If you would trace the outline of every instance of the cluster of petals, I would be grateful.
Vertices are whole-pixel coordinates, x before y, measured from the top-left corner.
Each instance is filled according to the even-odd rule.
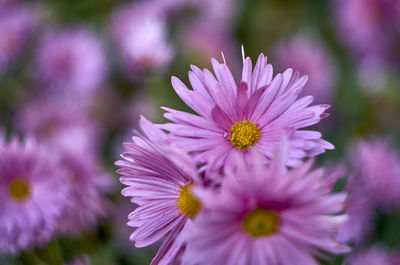
[[[212,64],[216,77],[207,69],[202,70],[195,66],[191,66],[189,77],[193,90],[187,88],[185,84],[175,77],[172,78],[172,85],[179,96],[197,115],[168,108],[162,108],[168,112],[163,115],[173,122],[159,125],[161,129],[169,130],[173,144],[192,154],[197,162],[203,163],[213,160],[212,167],[219,168],[233,162],[232,155],[240,154],[244,160],[248,159],[249,149],[256,149],[270,159],[273,151],[278,145],[283,134],[289,134],[289,147],[287,165],[292,166],[299,164],[303,158],[315,156],[322,153],[327,149],[333,149],[333,145],[322,139],[320,132],[301,129],[315,124],[328,115],[324,112],[330,105],[318,105],[310,106],[313,100],[312,96],[297,98],[308,80],[307,76],[301,76],[289,69],[273,77],[273,70],[265,56],[261,53],[253,71],[250,58],[244,59],[241,81],[237,84],[227,65],[212,58]],[[237,133],[239,142],[249,133],[254,137],[252,141],[246,139],[247,146],[240,142],[236,146],[233,142],[234,125],[238,125]]]
[[[170,146],[169,141],[164,133],[144,118],[141,118],[140,125],[146,136],[136,136],[132,138],[133,142],[124,144],[127,151],[122,154],[123,160],[115,162],[120,168],[117,172],[122,175],[120,182],[127,186],[122,192],[123,196],[131,197],[131,201],[139,206],[129,216],[128,226],[137,227],[129,239],[135,242],[135,247],[142,247],[147,246],[163,238],[163,242],[151,264],[171,264],[184,249],[185,243],[181,235],[182,231],[189,229],[191,222],[190,218],[179,210],[177,203],[182,188],[186,185],[201,185],[202,183],[198,176],[196,165],[189,156],[180,150]]]
[[[190,244],[184,255],[184,261],[188,264],[314,264],[319,264],[315,258],[321,250],[337,254],[348,252],[349,247],[336,241],[333,236],[338,226],[345,220],[345,216],[341,214],[346,197],[346,193],[336,193],[332,194],[325,184],[323,170],[319,169],[310,172],[312,162],[308,161],[289,171],[285,167],[286,161],[285,147],[278,152],[268,167],[257,153],[252,153],[253,157],[251,165],[239,158],[235,160],[236,168],[227,170],[221,190],[217,191],[208,190],[198,187],[193,191],[202,202],[203,208],[193,223],[193,228],[187,236],[187,240]],[[274,229],[263,234],[253,234],[247,230],[245,218],[256,209],[277,215],[276,220],[272,220],[268,215],[253,216],[256,221],[250,229],[272,226],[271,222],[276,222]]]
[[[164,116],[173,122],[162,124],[154,124],[142,117],[139,123],[144,136],[137,131],[131,142],[124,144],[126,151],[120,156],[124,159],[116,162],[121,183],[128,186],[121,191],[138,207],[128,216],[128,225],[136,228],[130,238],[137,247],[145,247],[162,239],[162,244],[151,264],[302,264],[318,264],[317,259],[324,259],[326,253],[341,254],[350,251],[346,243],[340,242],[335,238],[339,228],[346,220],[344,208],[347,197],[346,193],[331,193],[336,180],[346,174],[342,164],[326,169],[311,170],[312,159],[304,163],[303,158],[315,156],[334,146],[322,139],[320,132],[300,129],[316,124],[324,117],[328,105],[310,106],[313,96],[298,98],[307,80],[306,76],[301,77],[290,69],[273,77],[272,67],[261,53],[253,71],[250,58],[243,58],[244,63],[241,80],[237,85],[226,63],[211,59],[216,77],[208,70],[193,66],[188,76],[193,90],[188,89],[179,79],[172,77],[172,85],[177,93],[198,115],[166,108]]]

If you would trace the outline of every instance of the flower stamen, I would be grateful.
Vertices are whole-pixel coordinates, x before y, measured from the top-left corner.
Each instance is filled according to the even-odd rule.
[[[247,213],[243,218],[241,222],[242,224],[242,228],[249,234],[254,237],[266,236],[272,234],[276,232],[279,226],[279,217],[277,212],[259,207],[257,207]]]
[[[9,188],[8,188],[10,196],[14,199],[18,201],[22,201],[26,199],[30,194],[30,187],[28,181],[23,178],[19,177],[18,177],[14,179],[9,183]]]
[[[201,208],[201,202],[194,196],[190,190],[192,184],[187,184],[182,186],[181,185],[179,192],[179,196],[177,199],[176,207],[181,215],[185,215],[189,217],[190,218],[194,218],[197,214]]]
[[[256,124],[248,120],[244,121],[235,122],[230,129],[232,133],[229,136],[229,138],[232,143],[235,147],[243,150],[252,147],[253,144],[258,140],[259,140],[260,135],[260,131]]]

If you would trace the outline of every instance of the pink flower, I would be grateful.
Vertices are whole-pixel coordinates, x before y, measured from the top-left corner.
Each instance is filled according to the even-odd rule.
[[[10,61],[20,52],[29,39],[37,23],[37,18],[35,14],[27,7],[22,5],[15,4],[7,4],[0,5],[0,71],[7,66]]]
[[[110,176],[103,171],[97,158],[90,152],[75,150],[78,148],[73,148],[73,150],[58,150],[59,165],[67,174],[64,184],[70,186],[68,197],[68,203],[64,211],[64,216],[59,223],[59,231],[71,235],[77,235],[82,232],[97,226],[99,217],[104,217],[108,209],[109,202],[106,198],[106,193],[111,190],[112,184]]]
[[[58,226],[59,219],[63,216],[63,212],[68,201],[68,185],[65,185],[65,173],[57,165],[50,150],[40,146],[31,138],[22,143],[14,137],[8,144],[1,139],[0,147],[0,251],[15,254],[22,250],[26,250],[35,246],[39,246],[47,242],[54,234]]]
[[[375,246],[365,250],[353,253],[347,258],[344,264],[347,265],[376,265],[380,264],[385,265],[396,265],[399,263],[395,263],[395,260],[393,254],[387,250],[383,248],[376,246]]]
[[[344,223],[339,226],[336,238],[339,242],[353,243],[357,245],[362,244],[366,238],[370,235],[373,230],[375,224],[374,221],[374,211],[373,204],[365,192],[356,188],[350,188],[349,197],[346,203],[346,208],[345,213],[348,217]]]
[[[191,158],[181,151],[170,146],[166,135],[142,117],[140,125],[147,138],[139,136],[133,138],[133,143],[125,143],[126,153],[121,155],[126,161],[117,161],[116,165],[120,167],[118,173],[122,175],[120,182],[127,186],[122,192],[123,196],[131,197],[131,201],[139,206],[129,216],[128,226],[137,227],[129,239],[135,242],[135,247],[142,247],[150,245],[163,238],[163,242],[151,264],[169,264],[174,261],[184,248],[185,243],[180,233],[190,228],[191,219],[195,217],[201,207],[200,203],[191,192],[192,186],[202,184],[197,174],[197,169]]]
[[[400,158],[398,152],[386,141],[382,139],[376,138],[375,139],[363,140],[359,141],[357,145],[350,152],[353,175],[349,180],[349,185],[354,186],[359,186],[363,191],[371,199],[371,203],[377,206],[392,207],[400,204]]]
[[[100,42],[97,38],[91,31],[84,28],[65,28],[63,29],[53,29],[45,33],[41,40],[36,54],[34,71],[39,80],[48,85],[58,93],[66,95],[90,96],[100,87],[106,75],[106,64],[102,46]]]
[[[283,147],[278,154],[274,156],[269,167],[265,166],[263,157],[254,151],[251,164],[246,163],[239,157],[233,158],[237,168],[227,170],[221,188],[218,192],[207,190],[199,187],[193,190],[194,194],[200,199],[203,207],[193,223],[192,229],[187,235],[188,247],[183,258],[185,264],[268,264],[272,265],[285,264],[297,265],[312,264],[319,264],[315,257],[324,257],[320,250],[331,252],[335,254],[349,252],[348,247],[335,241],[334,236],[336,229],[345,219],[345,215],[340,215],[346,197],[344,193],[331,194],[324,182],[323,170],[310,171],[311,162],[304,163],[290,171],[285,170],[286,158]]]
[[[170,131],[172,141],[179,147],[188,152],[192,153],[196,161],[203,163],[213,161],[213,167],[220,168],[226,164],[233,163],[232,156],[238,154],[245,160],[249,159],[248,155],[250,149],[256,149],[270,159],[272,152],[277,146],[283,133],[290,133],[287,165],[297,165],[304,157],[313,156],[323,153],[327,149],[333,149],[333,145],[322,139],[320,132],[300,129],[317,123],[326,116],[324,112],[329,106],[325,105],[317,105],[309,107],[314,97],[310,96],[297,99],[307,81],[307,76],[300,77],[290,69],[278,74],[273,78],[272,67],[261,53],[253,71],[250,58],[245,59],[240,84],[236,83],[227,65],[212,58],[212,64],[217,78],[207,69],[201,70],[194,65],[189,73],[189,80],[194,90],[190,90],[177,78],[172,76],[172,84],[176,92],[186,104],[200,115],[196,115],[168,108],[162,108],[168,112],[163,115],[175,123],[160,124],[160,128]]]
[[[164,68],[170,61],[174,54],[173,48],[169,43],[167,39],[167,27],[166,22],[153,6],[146,3],[134,3],[117,10],[113,15],[111,28],[113,37],[116,44],[121,53],[120,56],[124,63],[126,72],[131,75],[137,78],[141,73],[153,70],[159,70]]]
[[[333,5],[336,17],[336,22],[339,35],[344,43],[349,49],[356,61],[359,67],[359,73],[361,81],[368,89],[379,89],[384,85],[386,78],[385,73],[395,67],[400,69],[399,58],[397,51],[398,39],[400,36],[400,22],[399,18],[400,4],[398,1],[375,0],[333,0]]]
[[[303,95],[313,95],[316,103],[332,103],[334,95],[334,72],[332,59],[329,53],[320,40],[314,37],[303,34],[299,34],[290,40],[282,43],[276,48],[276,55],[275,55],[279,69],[284,69],[291,67],[302,74],[307,74],[309,77],[309,82],[304,86]]]

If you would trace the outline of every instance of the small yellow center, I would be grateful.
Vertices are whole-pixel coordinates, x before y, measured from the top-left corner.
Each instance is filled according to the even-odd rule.
[[[244,150],[242,149],[247,149],[251,147],[259,138],[260,137],[260,133],[259,129],[256,124],[257,123],[252,123],[251,121],[247,120],[248,121],[243,121],[235,122],[230,129],[232,133],[228,136],[233,145],[238,148]]]
[[[269,235],[274,233],[277,231],[279,224],[279,219],[278,215],[275,211],[269,210],[259,207],[252,210],[246,214],[242,220],[242,225],[243,229],[253,237],[257,237]]]
[[[14,179],[9,183],[9,193],[12,198],[16,200],[21,201],[25,200],[30,194],[30,188],[29,183],[23,178],[19,177]]]
[[[195,217],[199,211],[201,207],[201,202],[190,192],[191,184],[187,184],[183,186],[181,186],[179,192],[179,196],[177,199],[176,207],[181,215],[185,215],[191,218]]]

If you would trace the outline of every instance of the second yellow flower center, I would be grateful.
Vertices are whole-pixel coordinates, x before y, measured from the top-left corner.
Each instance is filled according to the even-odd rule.
[[[16,200],[18,201],[22,201],[29,197],[30,193],[30,188],[29,183],[23,178],[19,177],[14,179],[9,183],[9,185],[8,190],[11,197]]]
[[[179,192],[179,197],[177,198],[176,209],[177,207],[179,213],[183,215],[185,215],[191,218],[194,218],[197,214],[201,208],[201,202],[190,192],[191,184],[187,184],[183,186],[181,186]]]
[[[251,121],[247,120],[248,121],[243,121],[235,122],[232,126],[230,130],[231,130],[231,135],[230,133],[229,138],[233,145],[238,148],[243,150],[249,148],[258,140],[260,136],[260,132],[258,127],[257,127],[256,123],[252,123]]]
[[[274,233],[277,231],[279,224],[279,218],[278,214],[274,211],[265,209],[260,207],[257,207],[247,213],[243,218],[241,222],[242,224],[242,228],[249,234],[254,237],[266,236]]]

